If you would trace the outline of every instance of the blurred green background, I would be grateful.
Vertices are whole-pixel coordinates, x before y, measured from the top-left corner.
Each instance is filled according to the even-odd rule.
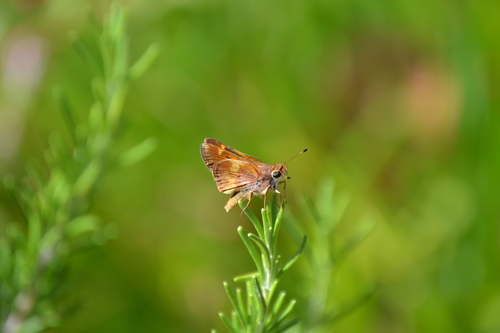
[[[283,162],[307,146],[310,151],[289,163],[288,214],[301,215],[297,202],[302,195],[315,198],[320,183],[332,177],[336,190],[351,197],[335,239],[342,240],[367,216],[376,223],[372,234],[337,268],[333,301],[341,303],[367,284],[377,286],[373,297],[347,316],[328,327],[324,332],[500,332],[500,208],[498,190],[500,183],[500,44],[499,40],[500,4],[495,1],[325,1],[242,0],[140,1],[125,1],[129,12],[130,53],[133,60],[152,43],[159,43],[162,52],[151,70],[132,85],[125,109],[125,121],[115,155],[152,136],[158,140],[158,149],[146,159],[128,168],[112,168],[102,180],[91,210],[105,222],[118,225],[120,236],[103,247],[75,257],[73,270],[80,278],[69,293],[77,306],[55,332],[208,332],[212,327],[224,331],[217,313],[231,309],[221,282],[252,270],[252,263],[236,232],[237,225],[252,230],[237,208],[226,214],[223,207],[229,197],[219,193],[198,152],[204,137],[212,137],[269,163]],[[110,1],[0,0],[0,176],[11,173],[22,177],[26,159],[42,160],[50,132],[68,134],[51,92],[58,83],[66,87],[72,104],[80,108],[82,121],[92,101],[89,72],[68,42],[68,32],[84,30],[83,10],[88,7],[100,18],[109,10]],[[308,295],[300,260],[283,282],[291,295],[304,305]],[[0,223],[19,221],[20,217],[2,190]],[[295,246],[284,231],[282,252],[287,256],[294,252]],[[261,202],[258,198],[250,207],[256,210]]]

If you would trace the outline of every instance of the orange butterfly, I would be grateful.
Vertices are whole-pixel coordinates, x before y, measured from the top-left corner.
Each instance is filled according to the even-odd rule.
[[[227,212],[238,203],[236,202],[247,199],[249,204],[254,195],[266,195],[269,190],[282,194],[277,190],[278,185],[285,182],[285,179],[291,179],[287,175],[288,172],[285,164],[267,164],[253,157],[238,151],[214,139],[206,138],[200,148],[203,161],[211,172],[220,192],[232,195],[224,208]],[[305,148],[300,154],[308,150]]]

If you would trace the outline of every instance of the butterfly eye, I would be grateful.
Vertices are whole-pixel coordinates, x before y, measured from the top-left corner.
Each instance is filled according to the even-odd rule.
[[[275,178],[279,178],[281,175],[280,171],[276,170],[273,170],[272,173],[272,177]]]

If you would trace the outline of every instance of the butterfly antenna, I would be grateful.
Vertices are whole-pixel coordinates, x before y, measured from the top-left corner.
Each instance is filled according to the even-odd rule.
[[[309,150],[307,148],[303,150],[302,151],[295,155],[285,162],[282,164],[286,164],[293,159],[298,156],[306,152],[307,151]]]

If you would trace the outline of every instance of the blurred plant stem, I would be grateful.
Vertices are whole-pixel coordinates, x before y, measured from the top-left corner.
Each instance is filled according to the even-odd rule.
[[[337,269],[339,265],[372,231],[374,224],[370,219],[359,224],[347,239],[341,240],[336,237],[335,232],[350,200],[347,196],[335,196],[334,185],[332,179],[327,179],[322,182],[315,203],[309,198],[302,199],[302,211],[301,220],[310,235],[310,245],[305,252],[306,258],[302,263],[307,267],[301,271],[304,284],[308,288],[307,295],[308,302],[301,328],[301,332],[332,332],[332,326],[336,321],[362,304],[371,296],[374,290],[373,286],[365,287],[347,303],[339,306],[336,297],[336,288],[338,288]],[[290,223],[286,224],[287,230],[295,241],[299,242],[301,236],[304,232],[304,227],[298,223],[297,218],[292,217]]]
[[[297,323],[299,319],[287,320],[295,305],[295,300],[285,303],[286,292],[282,291],[274,297],[279,282],[282,276],[296,261],[304,249],[308,237],[304,234],[299,250],[285,263],[281,264],[281,256],[277,253],[278,236],[282,221],[285,204],[284,200],[278,210],[275,204],[269,205],[261,210],[262,220],[260,221],[249,209],[245,209],[245,204],[239,203],[241,207],[254,226],[257,234],[246,233],[242,227],[238,227],[238,232],[244,243],[257,268],[257,272],[244,275],[235,278],[235,282],[244,282],[246,286],[246,300],[244,300],[242,290],[238,287],[235,293],[225,281],[224,286],[234,308],[230,318],[220,312],[220,317],[230,332],[235,333],[239,332],[270,333],[284,332]]]
[[[68,282],[66,273],[72,254],[79,250],[103,243],[117,233],[111,226],[102,227],[97,217],[88,213],[93,191],[111,161],[110,150],[114,144],[130,79],[137,78],[152,63],[158,52],[157,46],[152,45],[134,65],[129,66],[128,41],[125,31],[126,17],[124,10],[115,4],[101,27],[91,17],[88,23],[99,53],[95,55],[92,48],[73,34],[71,39],[76,49],[94,75],[92,82],[94,102],[89,111],[87,121],[80,122],[74,109],[61,88],[55,89],[55,98],[60,103],[72,140],[73,148],[69,149],[58,134],[49,136],[49,150],[45,153],[46,167],[40,167],[33,163],[27,166],[27,176],[18,183],[11,174],[4,178],[4,184],[16,201],[26,221],[25,228],[13,223],[7,226],[5,234],[0,239],[0,313],[2,332],[7,333],[24,332],[37,332],[57,325],[62,320],[59,299],[64,297],[63,291]],[[154,148],[149,144],[140,144],[126,153],[126,161],[136,161]]]

